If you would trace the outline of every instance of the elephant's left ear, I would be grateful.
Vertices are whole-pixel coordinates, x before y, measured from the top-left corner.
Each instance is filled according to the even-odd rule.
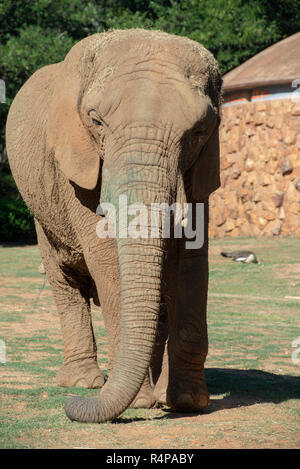
[[[80,78],[78,72],[80,57],[80,50],[71,51],[63,62],[61,63],[60,72],[56,83],[48,116],[47,133],[47,142],[51,150],[53,150],[60,168],[69,179],[81,187],[87,189],[94,189],[97,183],[99,173],[100,161],[99,153],[88,131],[84,126],[79,113],[80,85]]]
[[[195,201],[203,201],[214,191],[220,186],[220,171],[219,148],[219,132],[217,127],[203,148],[200,155],[194,164],[191,169],[192,173],[191,181],[192,183],[192,196]]]

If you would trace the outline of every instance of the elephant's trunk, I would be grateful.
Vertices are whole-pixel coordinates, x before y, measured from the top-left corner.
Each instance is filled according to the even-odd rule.
[[[65,409],[68,417],[72,420],[77,420],[83,422],[102,422],[116,418],[127,408],[136,396],[144,380],[149,368],[156,335],[160,307],[162,276],[165,246],[166,240],[160,237],[145,239],[141,238],[135,239],[131,237],[117,239],[120,270],[121,292],[122,301],[120,345],[116,362],[112,375],[99,396],[91,398],[73,397],[66,403]],[[128,163],[127,170],[122,171],[125,180],[120,183],[120,170],[118,179],[106,190],[106,194],[115,194],[109,199],[116,204],[118,196],[126,194],[129,205],[140,201],[149,210],[152,202],[161,203],[170,203],[171,194],[176,188],[172,187],[172,179],[169,172],[159,164],[153,164],[155,157],[154,152],[149,151],[149,147],[146,155],[145,172],[141,168],[141,152],[133,151],[126,155],[124,164]],[[113,171],[106,177],[110,184],[114,180]],[[162,233],[160,224],[158,232]]]
[[[122,311],[120,345],[115,367],[112,375],[99,397],[88,398],[72,397],[67,403],[65,408],[67,416],[72,420],[100,423],[116,418],[130,405],[141,387],[149,366],[156,334],[160,302],[160,293],[162,262],[162,252],[161,239],[150,245],[142,241],[133,242],[123,243],[119,248],[120,269],[121,277]],[[134,259],[138,257],[140,260],[138,267]],[[148,255],[142,253],[143,249],[150,251]],[[150,261],[149,257],[153,257],[154,261]]]

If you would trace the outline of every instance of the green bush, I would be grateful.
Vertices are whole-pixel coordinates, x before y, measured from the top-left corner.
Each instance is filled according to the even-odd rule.
[[[3,199],[0,202],[0,242],[6,242],[19,241],[27,243],[36,242],[36,235],[33,217],[23,200]]]
[[[300,22],[299,0],[253,0],[249,2],[245,0],[74,0],[0,0],[0,78],[6,82],[6,103],[0,103],[0,241],[6,241],[35,239],[33,219],[20,196],[14,182],[4,153],[5,143],[5,125],[9,107],[17,92],[33,72],[45,65],[63,60],[66,54],[75,43],[86,36],[112,28],[121,28],[144,27],[150,29],[160,29],[167,32],[186,36],[200,42],[214,54],[220,65],[221,71],[224,74],[268,46],[298,31]]]

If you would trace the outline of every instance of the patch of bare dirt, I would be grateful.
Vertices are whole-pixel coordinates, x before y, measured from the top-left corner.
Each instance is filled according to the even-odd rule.
[[[264,404],[257,404],[239,407],[238,401],[235,408],[219,408],[218,410],[196,415],[178,414],[166,412],[162,410],[151,410],[147,413],[153,417],[133,420],[123,417],[119,419],[117,424],[106,424],[98,426],[90,425],[83,426],[76,424],[72,425],[72,431],[57,436],[60,444],[56,441],[52,448],[104,448],[108,449],[119,448],[179,449],[232,448],[242,449],[249,448],[299,448],[300,444],[299,434],[293,431],[290,422],[282,420],[281,410],[275,411],[274,405]]]
[[[273,402],[256,402],[246,395],[243,399],[225,394],[211,396],[211,403],[208,409],[200,414],[184,414],[169,412],[163,409],[155,409],[135,414],[143,417],[130,418],[128,413],[120,417],[117,422],[100,425],[70,424],[62,428],[30,430],[30,434],[22,434],[18,440],[29,447],[64,448],[104,448],[108,449],[125,448],[176,448],[204,449],[210,448],[300,448],[300,431],[295,410],[287,411],[289,405],[288,401],[277,404]],[[1,323],[1,331],[14,339],[19,337],[26,338],[47,331],[52,338],[61,337],[59,319],[50,290],[42,290],[32,314],[22,314],[22,322],[13,321]],[[2,367],[1,372],[1,388],[31,389],[37,387],[43,378],[20,370],[13,370]],[[19,300],[16,304],[1,304],[9,314],[27,310],[29,304],[33,307],[38,289],[42,284],[42,279],[26,279],[26,282],[38,284],[33,292],[18,292]],[[1,404],[14,416],[31,416],[31,410],[25,402],[6,395]],[[39,350],[41,343],[31,343],[26,353],[28,360],[46,358],[48,354]],[[13,290],[7,287],[18,284],[21,278],[6,277],[1,285],[0,294],[9,295]],[[278,269],[278,275],[291,277],[300,273],[300,264],[294,264]],[[283,372],[273,358],[269,358],[264,365],[263,369],[279,374],[286,374],[288,369],[285,364]],[[225,298],[239,303],[245,296],[225,294],[210,294],[211,299],[215,301]],[[103,325],[100,309],[93,307],[93,322],[95,326]],[[223,262],[219,247],[210,247],[210,255],[215,256],[214,263]],[[63,409],[47,409],[47,415],[58,415],[63,419]],[[225,350],[211,349],[212,356],[222,356]],[[291,350],[287,347],[286,359],[290,361]],[[232,245],[225,250],[233,250],[241,247]],[[253,245],[243,245],[243,249],[253,249]],[[40,409],[33,409],[35,416],[40,413]],[[291,374],[295,373],[295,367],[291,366]],[[99,346],[99,359],[105,357],[100,352]],[[47,399],[47,392],[40,398]]]
[[[17,389],[27,389],[36,386],[36,382],[37,380],[36,376],[31,375],[26,373],[22,370],[18,371],[3,367],[1,370],[1,376],[0,387],[4,388],[8,388],[13,387]]]

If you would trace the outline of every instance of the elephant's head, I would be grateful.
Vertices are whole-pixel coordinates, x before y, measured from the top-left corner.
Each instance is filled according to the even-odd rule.
[[[54,151],[61,169],[69,179],[85,189],[92,189],[97,185],[98,177],[102,177],[101,201],[111,203],[118,207],[119,195],[127,195],[127,204],[142,203],[148,208],[153,203],[196,202],[205,200],[219,185],[219,159],[218,136],[221,79],[216,61],[209,52],[196,42],[157,31],[138,30],[114,31],[89,37],[75,45],[61,65],[61,73],[55,90],[47,128],[48,144]],[[121,337],[118,359],[112,376],[100,396],[91,399],[73,398],[65,406],[70,419],[88,422],[101,422],[115,418],[127,408],[138,392],[149,366],[156,333],[160,303],[162,271],[167,240],[160,236],[152,239],[117,238],[121,283],[122,307]]]

